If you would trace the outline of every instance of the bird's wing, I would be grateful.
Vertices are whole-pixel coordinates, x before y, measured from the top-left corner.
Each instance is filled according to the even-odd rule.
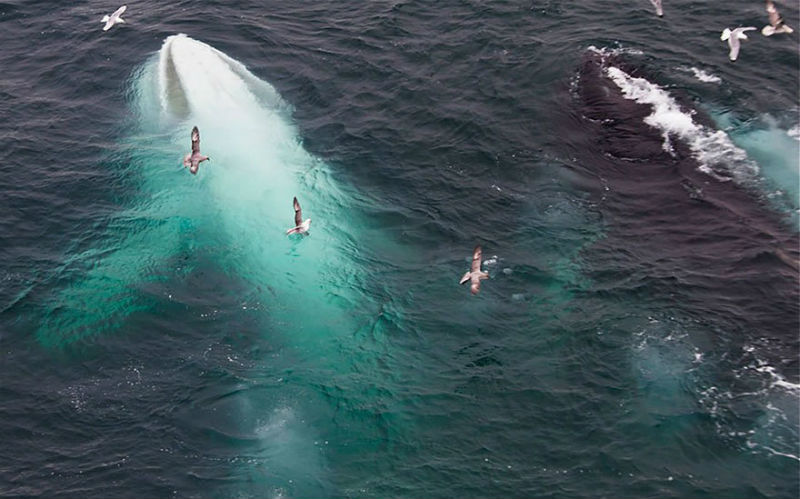
[[[111,18],[117,18],[123,14],[121,13],[124,13],[127,7],[125,6],[127,5],[124,5],[120,7],[111,15]]]
[[[482,254],[482,250],[480,244],[474,248],[472,263],[471,266],[471,272],[480,272],[481,260]]]
[[[459,282],[459,284],[463,284],[469,281],[470,281],[471,273],[471,272],[467,271],[462,277]]]
[[[294,197],[293,200],[293,205],[295,213],[295,218],[294,216],[295,224],[296,226],[300,226],[302,223],[302,212],[301,207],[296,197]]]
[[[738,28],[734,31],[735,37],[739,40],[744,40],[748,39],[747,35],[744,33],[747,31],[752,31],[758,29],[754,27],[745,27],[743,28]]]
[[[199,153],[200,149],[200,140],[198,127],[194,126],[191,133],[192,149],[192,153]]]

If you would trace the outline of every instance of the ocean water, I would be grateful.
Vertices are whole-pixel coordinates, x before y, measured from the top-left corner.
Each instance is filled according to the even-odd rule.
[[[718,34],[726,26],[766,24],[762,3],[664,1],[664,18],[655,17],[650,1],[340,1],[129,2],[124,23],[104,33],[99,21],[116,3],[0,1],[0,399],[0,496],[73,497],[796,497],[800,491],[800,321],[798,213],[800,206],[799,35],[750,35],[734,64]],[[479,243],[489,276],[476,297],[458,283]],[[200,127],[202,151],[212,157],[194,177],[181,167],[193,124]],[[310,236],[287,238],[295,195],[312,221]],[[778,5],[788,25],[800,29],[798,5]]]

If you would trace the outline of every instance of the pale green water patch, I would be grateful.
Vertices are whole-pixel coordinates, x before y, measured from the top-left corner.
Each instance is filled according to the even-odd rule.
[[[767,181],[767,195],[778,203],[785,202],[796,211],[800,206],[800,142],[785,129],[771,115],[764,115],[752,120],[741,122],[730,112],[712,112],[712,117],[722,129],[726,130],[732,141],[747,152],[748,156],[759,164],[762,177]]]

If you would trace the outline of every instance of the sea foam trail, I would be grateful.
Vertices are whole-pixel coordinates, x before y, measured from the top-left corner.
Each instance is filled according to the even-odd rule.
[[[694,121],[692,113],[685,111],[669,93],[659,86],[643,78],[633,77],[618,67],[609,66],[604,69],[608,76],[620,89],[625,97],[638,103],[651,105],[652,113],[644,119],[645,123],[661,131],[664,138],[664,150],[672,152],[671,137],[678,138],[688,145],[699,164],[700,170],[720,180],[732,179],[738,183],[747,184],[757,181],[759,168],[747,155],[745,151],[735,146],[723,130],[714,131]]]

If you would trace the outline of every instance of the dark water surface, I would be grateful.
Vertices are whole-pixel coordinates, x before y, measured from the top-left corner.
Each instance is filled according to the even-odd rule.
[[[99,21],[116,3],[0,1],[0,496],[137,497],[796,497],[800,491],[800,314],[798,226],[798,33],[765,37],[753,31],[733,65],[718,34],[726,26],[765,25],[762,3],[664,1],[665,18],[656,18],[649,1],[473,1],[131,2],[123,24],[104,34]],[[301,142],[275,152],[256,137],[224,137],[207,124],[202,147],[213,159],[195,178],[179,168],[189,133],[180,122],[177,151],[169,129],[140,113],[149,68],[167,36],[180,33],[210,44],[273,86],[290,110],[274,114],[278,129],[293,129]],[[457,284],[475,244],[481,243],[490,277],[476,297]],[[291,224],[291,197],[297,193],[313,221],[310,238],[289,240],[281,232]],[[307,190],[301,193],[270,191],[271,168],[286,168]],[[262,229],[242,221],[250,204],[286,205],[286,212],[269,214]],[[247,160],[265,172],[245,176],[231,159],[251,148],[260,152]],[[779,6],[788,25],[800,28],[797,4]]]

